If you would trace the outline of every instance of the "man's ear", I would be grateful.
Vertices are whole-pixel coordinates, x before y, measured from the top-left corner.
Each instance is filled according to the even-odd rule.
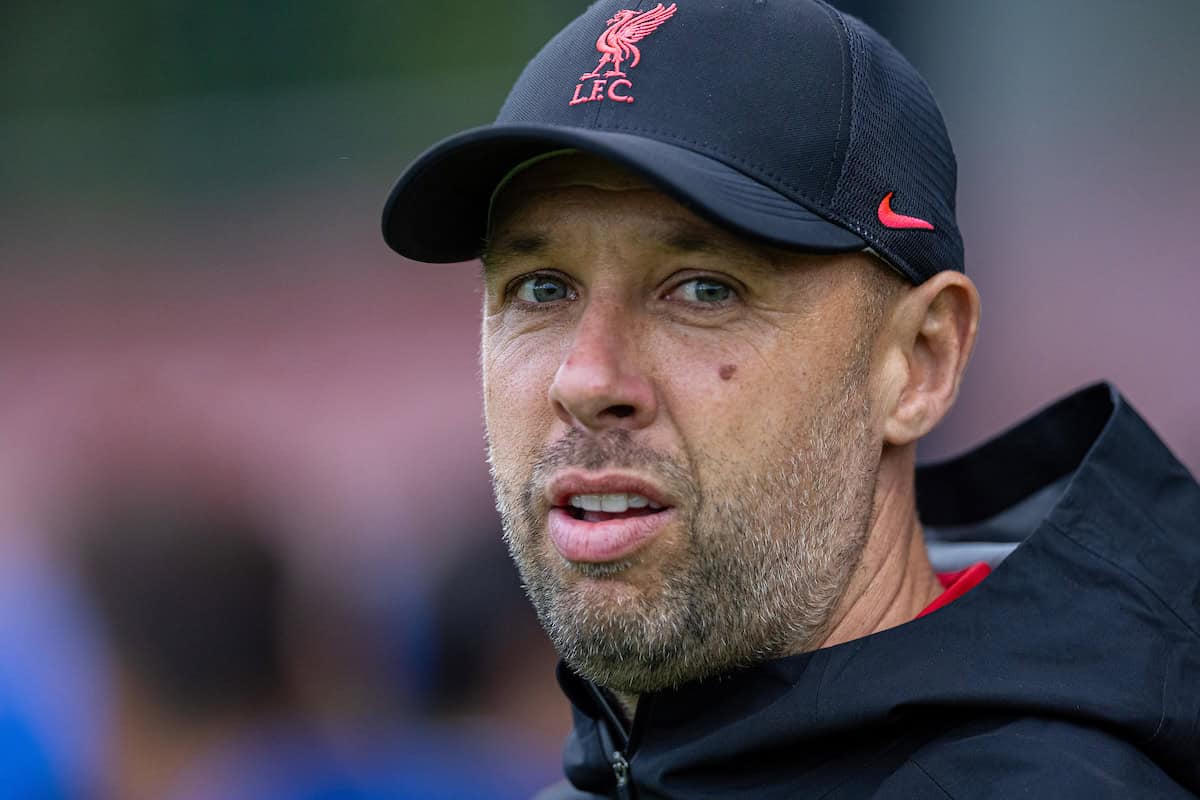
[[[884,348],[883,417],[883,434],[885,443],[897,446],[910,444],[926,434],[943,418],[955,401],[963,375],[975,342],[980,316],[979,294],[973,282],[961,272],[946,270],[904,292],[896,301],[882,332]]]

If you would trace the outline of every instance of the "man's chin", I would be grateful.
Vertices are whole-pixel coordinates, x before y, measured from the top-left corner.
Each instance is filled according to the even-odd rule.
[[[649,564],[571,564],[560,560],[556,587],[531,587],[530,596],[549,635],[560,655],[582,676],[613,690],[638,693],[681,683],[690,678],[684,662],[690,662],[704,647],[688,635],[696,626],[686,623],[687,611],[665,590],[663,577]]]

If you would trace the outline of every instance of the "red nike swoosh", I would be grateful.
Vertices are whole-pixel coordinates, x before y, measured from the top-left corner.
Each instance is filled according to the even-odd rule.
[[[934,226],[929,222],[916,217],[908,216],[895,213],[891,207],[891,200],[894,193],[890,191],[881,201],[878,211],[878,218],[885,227],[892,229],[908,229],[935,230]]]

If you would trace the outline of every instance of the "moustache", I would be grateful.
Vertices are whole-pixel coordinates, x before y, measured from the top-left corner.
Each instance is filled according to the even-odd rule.
[[[572,427],[557,441],[544,448],[535,461],[529,483],[529,498],[536,497],[556,473],[571,467],[593,472],[609,469],[625,469],[651,474],[675,496],[682,497],[699,495],[689,466],[677,457],[635,441],[632,433],[624,429],[615,429],[593,434]]]

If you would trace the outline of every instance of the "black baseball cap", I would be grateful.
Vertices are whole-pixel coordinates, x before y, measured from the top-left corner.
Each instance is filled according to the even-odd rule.
[[[599,0],[551,40],[525,68],[493,124],[454,135],[426,151],[400,176],[383,211],[383,238],[396,252],[420,262],[447,263],[475,259],[484,249],[490,202],[499,184],[523,163],[566,148],[602,157],[641,175],[696,213],[743,236],[788,249],[825,254],[870,249],[916,284],[944,269],[963,269],[963,248],[955,217],[956,162],[941,114],[921,75],[890,43],[864,23],[818,0],[676,0],[672,3]]]

